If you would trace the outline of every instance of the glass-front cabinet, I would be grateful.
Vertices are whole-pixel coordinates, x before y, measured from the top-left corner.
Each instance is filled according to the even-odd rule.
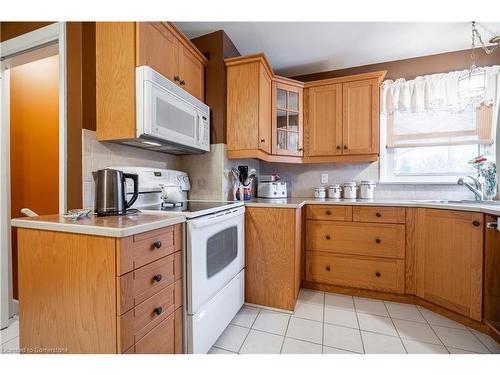
[[[273,139],[272,148],[272,154],[278,155],[297,156],[303,156],[303,84],[300,82],[280,77],[273,78],[272,98],[273,106],[272,117],[272,135]]]

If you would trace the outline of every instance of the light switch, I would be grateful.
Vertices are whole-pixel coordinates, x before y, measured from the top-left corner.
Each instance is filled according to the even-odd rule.
[[[326,173],[322,173],[321,176],[321,183],[325,184],[328,183],[328,174]]]

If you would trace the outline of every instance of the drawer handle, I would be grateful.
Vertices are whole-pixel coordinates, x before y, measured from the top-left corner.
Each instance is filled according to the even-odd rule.
[[[381,273],[380,272],[376,272],[375,275],[377,277],[381,277]]]
[[[331,211],[329,210],[327,210],[326,213],[327,215],[331,215]]]
[[[330,266],[326,266],[326,271],[330,271],[331,270]]]
[[[329,240],[331,239],[331,236],[330,235],[326,235],[326,239]]]
[[[375,217],[379,217],[379,218],[383,215],[379,212],[378,211],[375,215],[377,216]]]
[[[158,307],[153,310],[156,315],[160,315],[161,314],[163,310],[162,311],[162,307]]]
[[[174,76],[174,81],[180,81],[180,77],[178,76]]]
[[[160,282],[162,280],[162,276],[161,274],[157,274],[153,276],[153,281],[156,282]]]
[[[157,241],[153,243],[153,248],[156,249],[160,249],[162,247],[162,243],[161,241]]]
[[[381,241],[378,237],[376,240],[375,238],[375,242],[378,244],[382,243],[381,242]]]
[[[477,227],[480,226],[480,222],[476,220],[472,222],[472,224]]]
[[[185,81],[184,80],[180,80],[179,84],[180,82],[180,85],[185,85]]]

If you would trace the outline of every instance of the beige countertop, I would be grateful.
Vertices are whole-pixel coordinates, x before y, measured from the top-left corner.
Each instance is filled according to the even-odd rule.
[[[99,217],[94,215],[81,219],[75,221],[57,214],[13,219],[10,223],[15,227],[54,231],[85,234],[91,235],[113,237],[124,237],[168,226],[180,223],[185,222],[186,218],[182,215],[148,214],[140,213],[135,215],[117,216],[109,216]]]
[[[253,207],[271,207],[294,208],[299,208],[307,204],[346,205],[381,206],[394,206],[417,207],[444,209],[469,211],[480,212],[500,216],[500,204],[473,203],[464,203],[442,202],[431,200],[399,200],[377,199],[370,200],[364,199],[357,199],[353,200],[343,199],[326,199],[304,198],[292,198],[276,199],[256,198],[251,201],[246,202],[246,206]]]

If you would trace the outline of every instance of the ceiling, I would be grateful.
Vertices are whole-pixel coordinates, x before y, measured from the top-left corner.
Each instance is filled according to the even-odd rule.
[[[471,42],[470,22],[423,23],[413,22],[177,22],[176,25],[190,38],[223,29],[243,55],[261,52],[265,53],[276,73],[285,76],[294,76],[316,72],[332,70],[434,54],[470,48]],[[487,42],[491,36],[500,34],[500,23],[479,23],[478,28],[484,41]]]

